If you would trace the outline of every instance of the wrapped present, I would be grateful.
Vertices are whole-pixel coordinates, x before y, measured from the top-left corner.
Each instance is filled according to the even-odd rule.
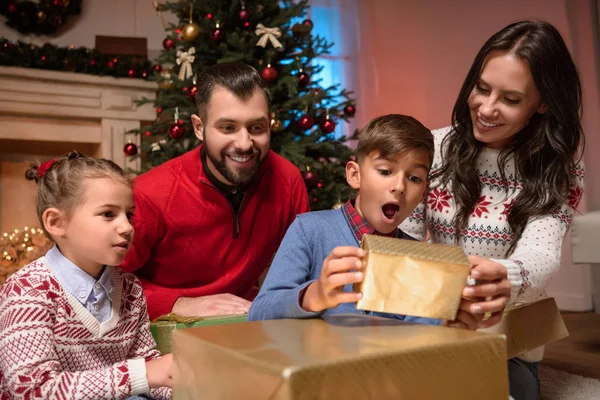
[[[502,400],[508,399],[508,376],[504,336],[437,326],[409,324],[402,321],[354,314],[338,314],[321,318],[298,320],[289,319],[252,322],[236,325],[223,325],[193,328],[175,331],[173,337],[173,378],[174,398],[182,400],[199,399],[272,399],[289,400],[312,399],[417,399]]]
[[[480,331],[495,333],[500,333],[506,335],[507,355],[510,358],[515,357],[535,349],[539,347],[559,340],[568,336],[568,332],[554,298],[546,298],[535,302],[510,308],[505,311],[500,323],[490,328],[485,329]]]
[[[175,330],[201,326],[207,326],[219,324],[229,324],[248,321],[247,314],[231,315],[196,317],[182,317],[171,313],[157,318],[150,323],[150,330],[157,344],[157,349],[163,354],[171,353],[172,349],[172,335]]]
[[[363,258],[364,274],[363,282],[355,285],[355,291],[362,291],[363,297],[357,304],[357,309],[441,319],[454,320],[460,303],[462,289],[466,285],[471,266],[461,247],[369,235],[364,235],[361,247],[366,251]]]

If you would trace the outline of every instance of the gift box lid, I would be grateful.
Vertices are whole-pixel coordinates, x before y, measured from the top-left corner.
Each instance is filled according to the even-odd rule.
[[[470,264],[463,250],[458,246],[439,244],[387,237],[375,235],[363,235],[362,247],[365,251],[377,254],[386,254],[408,256],[430,261],[434,261],[452,264],[464,265],[470,267]]]
[[[234,398],[279,399],[340,398],[415,399],[422,398],[499,399],[506,400],[508,396],[508,383],[504,336],[441,327],[406,324],[401,321],[352,314],[327,316],[322,319],[261,321],[235,325],[221,325],[187,329],[175,332],[173,337],[174,363],[174,396],[179,399],[229,399]]]

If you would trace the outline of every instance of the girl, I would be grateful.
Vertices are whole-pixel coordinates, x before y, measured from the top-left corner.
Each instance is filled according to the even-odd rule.
[[[545,296],[545,286],[559,266],[562,242],[583,192],[583,169],[580,161],[585,143],[580,123],[581,107],[581,86],[575,65],[559,32],[547,22],[522,21],[509,25],[491,37],[477,54],[460,92],[452,113],[452,126],[434,132],[436,151],[432,168],[432,180],[426,200],[401,227],[407,233],[422,239],[428,230],[434,243],[459,244],[470,257],[473,266],[497,270],[499,276],[507,276],[512,285],[509,305],[529,303]],[[538,398],[537,363],[543,358],[543,347],[509,360],[510,393],[517,400]],[[502,315],[499,311],[482,324],[483,312],[472,307],[464,310],[472,314],[471,328],[489,326],[499,321]],[[506,301],[500,297],[495,297],[498,282],[490,281],[485,285],[490,305]],[[463,294],[468,297],[473,288],[467,288]]]
[[[31,164],[25,176],[38,184],[37,201],[38,218],[46,234],[56,244],[48,253],[11,276],[0,290],[0,399],[38,398],[65,399],[122,399],[132,396],[148,394],[156,398],[171,398],[171,355],[160,357],[150,332],[145,299],[139,283],[135,277],[116,268],[122,261],[133,240],[133,229],[130,223],[134,208],[131,184],[120,167],[111,161],[94,159],[72,152],[65,157],[40,164]]]

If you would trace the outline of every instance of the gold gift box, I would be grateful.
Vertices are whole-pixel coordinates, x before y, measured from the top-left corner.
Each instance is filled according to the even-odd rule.
[[[361,246],[366,251],[363,258],[364,276],[363,282],[355,285],[355,291],[362,291],[363,297],[357,304],[357,309],[449,320],[455,320],[461,298],[462,289],[466,285],[470,269],[470,264],[461,247],[369,235],[364,235]]]
[[[372,317],[354,314],[341,314],[306,320],[272,320],[232,325],[219,325],[178,330],[173,336],[174,369],[173,376],[174,400],[204,399],[270,399],[289,400],[312,399],[417,399],[504,400],[508,399],[508,378],[504,336],[436,326],[408,324],[398,320]]]
[[[559,340],[569,336],[568,332],[554,298],[546,298],[535,302],[508,309],[504,312],[501,322],[493,327],[480,330],[491,333],[500,333],[506,335],[507,355],[510,358],[515,357],[542,346]]]

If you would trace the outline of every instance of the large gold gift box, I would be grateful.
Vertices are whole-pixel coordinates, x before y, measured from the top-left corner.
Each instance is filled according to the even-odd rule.
[[[508,400],[508,386],[506,348],[504,336],[436,326],[408,324],[401,321],[353,314],[342,314],[307,320],[272,320],[231,325],[219,325],[174,331],[173,340],[174,368],[173,376],[174,400],[204,399],[273,399],[286,400],[321,399],[372,399],[417,400],[421,399]]]
[[[366,251],[363,258],[364,280],[355,286],[355,291],[363,292],[363,297],[357,304],[357,309],[450,320],[454,320],[460,303],[462,289],[466,285],[470,269],[470,264],[461,247],[369,235],[364,235],[361,246]]]

